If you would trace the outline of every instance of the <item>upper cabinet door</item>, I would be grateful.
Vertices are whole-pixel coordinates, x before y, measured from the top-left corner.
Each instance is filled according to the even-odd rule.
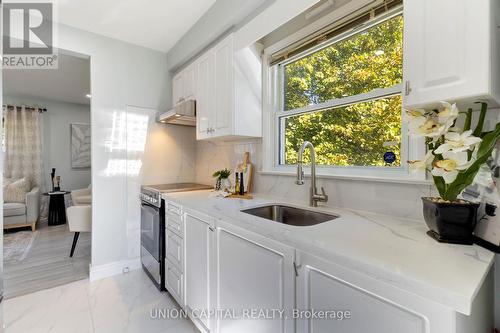
[[[406,88],[404,92],[404,102],[406,107],[415,106],[423,106],[442,101],[466,101],[471,102],[480,98],[492,99],[494,92],[491,79],[492,35],[498,34],[498,29],[492,29],[491,0],[405,0],[404,5],[405,32],[404,41],[404,73]]]
[[[196,104],[197,122],[196,131],[198,140],[209,138],[211,135],[211,123],[215,117],[215,86],[213,82],[214,80],[214,55],[213,51],[208,51],[199,58],[196,63],[197,68],[196,91]]]
[[[213,127],[213,135],[218,136],[229,135],[232,131],[232,122],[233,104],[234,88],[233,65],[233,35],[231,34],[214,47],[215,65],[215,108],[216,112]]]
[[[182,72],[176,75],[175,75],[172,81],[172,105],[174,106],[182,100],[183,96],[183,77]]]
[[[227,138],[248,137],[258,137],[262,135],[261,125],[262,117],[261,87],[262,73],[260,48],[256,45],[239,50],[235,54],[233,44],[233,34],[230,34],[196,59],[194,63],[175,76],[173,80],[173,97],[174,105],[181,99],[196,99],[197,120],[196,126],[197,140],[218,140]]]
[[[183,79],[183,96],[185,100],[195,100],[196,98],[196,85],[197,67],[196,63],[194,63],[187,67],[186,69],[182,71]]]

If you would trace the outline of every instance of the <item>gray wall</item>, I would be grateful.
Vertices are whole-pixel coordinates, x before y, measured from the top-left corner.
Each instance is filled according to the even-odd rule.
[[[43,129],[43,156],[45,183],[46,187],[45,190],[49,190],[51,186],[50,173],[51,168],[56,168],[56,174],[61,177],[62,188],[65,190],[72,190],[87,187],[91,181],[91,169],[72,169],[70,161],[70,123],[85,123],[90,124],[90,105],[85,105],[61,102],[12,96],[4,96],[5,102],[9,104],[22,105],[41,105],[47,108],[47,112],[42,113]]]

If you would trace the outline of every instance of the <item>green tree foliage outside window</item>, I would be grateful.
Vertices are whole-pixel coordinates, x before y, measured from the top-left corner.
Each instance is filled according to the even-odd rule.
[[[401,15],[387,20],[377,25],[288,64],[284,65],[284,110],[289,111],[326,102],[330,100],[352,96],[392,87],[402,82],[403,20]],[[295,164],[297,159],[297,150],[305,140],[311,141],[316,148],[318,164],[336,166],[386,166],[382,156],[389,150],[393,151],[397,157],[392,166],[400,166],[402,97],[398,94],[394,96],[384,96],[345,106],[321,110],[298,115],[282,117],[281,126],[284,126],[284,155],[280,164]],[[385,142],[393,142],[392,147],[384,147]]]

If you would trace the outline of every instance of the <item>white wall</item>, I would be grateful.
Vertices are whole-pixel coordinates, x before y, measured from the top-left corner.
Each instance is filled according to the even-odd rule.
[[[91,182],[91,171],[89,168],[85,169],[71,169],[70,142],[70,123],[86,123],[90,124],[90,106],[86,105],[39,99],[30,98],[15,96],[4,96],[4,103],[18,105],[41,105],[48,109],[42,114],[43,130],[43,156],[45,183],[45,190],[50,190],[51,184],[50,173],[52,168],[56,168],[56,175],[61,176],[61,185],[64,190],[73,190],[87,187]]]

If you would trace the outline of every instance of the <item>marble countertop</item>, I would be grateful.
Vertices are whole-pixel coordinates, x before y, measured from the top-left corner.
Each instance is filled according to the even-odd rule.
[[[254,194],[254,200],[219,198],[209,198],[210,191],[195,191],[165,194],[164,198],[181,204],[185,207],[193,209],[278,241],[295,248],[351,269],[451,308],[464,314],[469,314],[473,300],[492,266],[494,259],[493,253],[476,245],[472,246],[440,244],[426,235],[427,228],[423,220],[413,220],[340,208],[318,207],[319,211],[332,212],[341,216],[333,221],[312,226],[300,227],[281,224],[244,213],[239,210],[270,203],[284,203],[315,210],[307,206],[306,197],[302,203]]]

